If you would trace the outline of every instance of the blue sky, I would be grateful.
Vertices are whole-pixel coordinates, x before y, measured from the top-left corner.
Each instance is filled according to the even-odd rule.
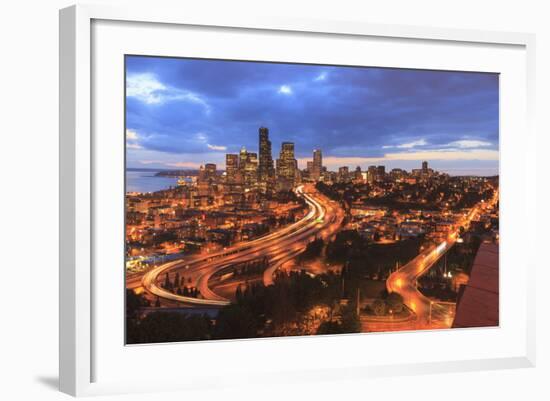
[[[277,159],[281,141],[295,141],[296,156],[302,168],[312,156],[313,149],[321,148],[325,164],[332,170],[345,165],[366,167],[372,164],[384,164],[389,168],[418,168],[422,160],[427,160],[433,168],[455,175],[467,174],[490,175],[498,173],[498,74],[329,66],[126,56],[127,167],[148,168],[196,168],[201,164],[212,162],[224,169],[226,153],[238,152],[242,145],[253,152],[258,150],[258,127],[268,126],[273,146],[273,157]]]

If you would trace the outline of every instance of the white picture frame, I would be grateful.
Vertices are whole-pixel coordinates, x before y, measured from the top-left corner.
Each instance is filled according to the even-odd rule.
[[[153,379],[147,383],[123,379],[98,380],[94,357],[99,348],[95,344],[94,328],[98,318],[93,306],[94,273],[93,233],[94,229],[94,174],[97,167],[93,154],[101,151],[93,139],[93,90],[92,85],[94,44],[92,38],[94,21],[133,22],[214,28],[227,28],[257,31],[380,38],[395,40],[433,41],[444,44],[459,43],[466,46],[489,45],[517,47],[523,53],[519,56],[525,63],[525,134],[521,137],[526,145],[517,149],[517,156],[523,160],[519,174],[525,181],[526,192],[518,203],[527,206],[526,198],[534,199],[535,175],[521,176],[528,169],[535,172],[535,135],[532,127],[534,104],[534,34],[494,32],[408,26],[379,25],[353,21],[327,21],[209,15],[199,15],[187,12],[185,8],[169,10],[152,7],[115,8],[107,6],[79,5],[60,10],[60,365],[60,390],[74,396],[140,391],[151,391],[171,389],[206,388],[210,378],[216,378],[218,385],[235,384],[213,373],[199,372],[189,381],[172,379],[164,381]],[[485,358],[481,356],[467,360],[417,361],[412,358],[408,363],[368,364],[344,363],[335,367],[299,368],[299,376],[295,371],[278,371],[279,378],[284,381],[352,377],[358,379],[377,376],[508,368],[535,366],[535,336],[534,253],[529,251],[524,263],[525,279],[522,283],[521,294],[525,296],[526,309],[522,315],[524,331],[517,348],[523,350],[512,355],[494,355]],[[259,352],[267,346],[290,347],[296,340],[260,340],[240,341]],[[534,225],[535,205],[530,204],[520,214],[525,217],[525,228]],[[235,346],[234,342],[208,342],[200,346],[228,349]],[[305,346],[301,343],[302,348],[314,349],[315,342]],[[346,337],[348,342],[364,341],[357,338]],[[120,294],[106,294],[107,297],[116,297]],[[259,377],[263,367],[257,367]],[[475,332],[471,331],[470,338],[475,338]],[[152,348],[161,346],[148,346],[150,355]],[[510,163],[505,158],[501,163]]]

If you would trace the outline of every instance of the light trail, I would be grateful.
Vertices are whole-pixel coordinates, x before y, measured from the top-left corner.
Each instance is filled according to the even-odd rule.
[[[417,323],[423,324],[427,327],[431,326],[435,320],[449,327],[452,323],[452,310],[443,307],[422,294],[417,287],[417,279],[428,271],[446,252],[453,247],[459,237],[459,228],[448,234],[446,239],[436,246],[427,249],[418,255],[400,269],[389,276],[386,282],[386,287],[389,292],[397,292],[402,296],[405,304],[410,309],[418,316]],[[457,227],[469,227],[470,223],[478,214],[480,210],[480,204],[476,204],[457,224]],[[498,201],[498,191],[495,191],[493,198],[489,203],[493,205]]]
[[[335,231],[334,226],[340,225],[337,218],[324,219],[327,214],[326,208],[316,199],[303,191],[303,186],[296,188],[296,193],[304,198],[310,209],[306,216],[299,221],[287,227],[265,236],[236,246],[221,252],[206,257],[202,256],[185,261],[179,260],[159,266],[144,274],[142,281],[142,285],[148,292],[161,298],[193,305],[202,305],[221,306],[228,305],[230,301],[214,293],[208,286],[209,279],[217,272],[233,264],[260,257],[266,257],[273,258],[272,262],[279,262],[271,265],[269,270],[273,272],[281,265],[280,259],[288,260],[302,252],[309,240],[328,227],[331,227],[330,234]],[[198,273],[197,286],[204,299],[184,296],[175,294],[157,285],[158,278],[161,274],[181,269],[184,266],[187,272]]]

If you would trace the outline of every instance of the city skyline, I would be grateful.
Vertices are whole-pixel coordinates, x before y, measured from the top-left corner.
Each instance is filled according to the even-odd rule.
[[[499,224],[498,74],[473,73],[127,56],[126,61],[126,187],[125,206],[126,344],[444,329],[463,327],[493,327],[499,324],[498,268]]]
[[[284,141],[294,143],[298,169],[305,169],[315,149],[322,149],[323,165],[336,172],[340,166],[367,168],[371,165],[385,165],[388,171],[394,168],[415,169],[426,159],[435,170],[454,175],[498,175],[498,76],[491,74],[262,63],[128,56],[126,60],[127,86],[127,168],[196,169],[207,162],[225,166],[225,154],[239,152],[242,145],[259,156],[258,126],[269,127],[269,147],[274,161]]]
[[[225,153],[225,166],[219,171],[224,173],[225,185],[232,191],[242,189],[246,191],[252,191],[256,190],[263,194],[294,189],[298,185],[305,182],[316,184],[320,182],[331,183],[342,183],[369,184],[380,183],[392,179],[401,182],[415,183],[419,180],[426,180],[441,174],[430,167],[428,160],[423,160],[419,166],[410,170],[396,168],[386,171],[386,165],[370,165],[363,170],[359,164],[353,170],[348,166],[340,166],[334,171],[323,165],[322,149],[314,149],[310,160],[306,161],[306,168],[300,168],[295,157],[295,144],[291,142],[282,142],[278,158],[273,159],[272,150],[268,127],[258,127],[258,152],[252,152],[243,145],[238,153]],[[197,183],[215,184],[219,166],[217,164],[209,162],[199,165]]]

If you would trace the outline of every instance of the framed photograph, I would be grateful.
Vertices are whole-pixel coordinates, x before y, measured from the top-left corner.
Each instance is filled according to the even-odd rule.
[[[190,15],[181,10],[117,9],[101,6],[74,6],[60,11],[60,233],[60,388],[73,395],[204,388],[275,380],[282,382],[349,377],[359,380],[373,376],[534,366],[535,355],[534,324],[534,247],[527,234],[534,224],[535,140],[532,130],[534,36],[526,34],[375,25],[369,23]]]

